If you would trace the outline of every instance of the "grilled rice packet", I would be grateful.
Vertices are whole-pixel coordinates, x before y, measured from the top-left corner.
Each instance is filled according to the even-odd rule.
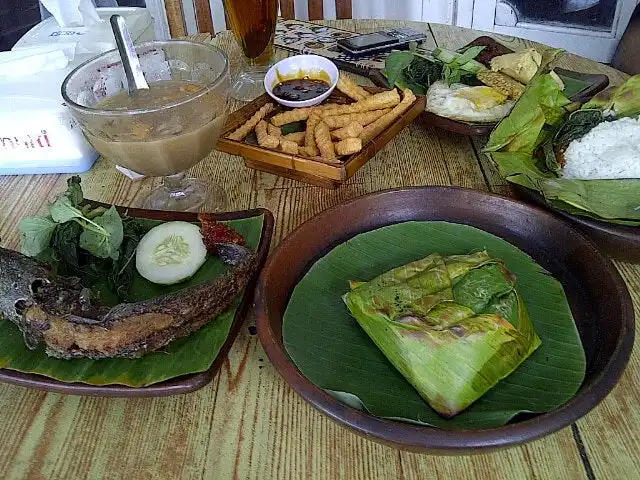
[[[350,282],[351,290],[342,297],[351,314],[385,356],[430,405],[443,417],[452,417],[464,410],[512,372],[542,344],[536,332],[522,300],[515,289],[515,279],[500,260],[490,258],[486,250],[468,255],[441,256],[437,252],[423,259],[393,269],[367,282]]]

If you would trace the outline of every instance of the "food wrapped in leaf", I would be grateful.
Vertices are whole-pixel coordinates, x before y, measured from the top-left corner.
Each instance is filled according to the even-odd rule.
[[[489,154],[503,177],[509,181],[540,193],[550,205],[570,213],[618,224],[634,226],[640,225],[640,182],[637,159],[640,106],[640,74],[629,78],[624,84],[606,89],[576,110],[579,106],[570,102],[550,75],[544,74],[534,78],[509,115],[494,129],[484,150]]]
[[[465,409],[518,367],[541,343],[522,301],[515,288],[515,279],[500,261],[492,258],[485,251],[467,255],[456,255],[444,257],[436,253],[425,258],[391,270],[366,283],[350,282],[351,290],[342,297],[351,314],[386,357],[430,405],[442,416],[451,417]]]

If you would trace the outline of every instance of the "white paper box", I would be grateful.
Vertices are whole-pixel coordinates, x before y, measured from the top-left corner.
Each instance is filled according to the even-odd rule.
[[[60,28],[51,16],[26,33],[12,50],[17,53],[47,46],[47,51],[56,46],[72,58],[66,67],[27,75],[0,78],[0,175],[27,174],[76,173],[88,170],[99,156],[88,143],[63,102],[61,94],[61,84],[69,72],[79,64],[105,51],[116,48],[108,19],[111,15],[117,13],[123,16],[136,42],[153,40],[155,35],[150,15],[145,9],[129,8],[98,8],[98,14],[105,20],[98,29],[82,27]]]
[[[80,129],[74,122],[68,110],[55,100],[48,100],[41,98],[17,97],[7,97],[2,100],[15,108],[14,112],[0,112],[0,175],[27,174],[76,173],[88,170],[95,161],[98,155],[86,141]]]

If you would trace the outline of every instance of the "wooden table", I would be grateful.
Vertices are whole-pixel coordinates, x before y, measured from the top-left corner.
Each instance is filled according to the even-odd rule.
[[[420,479],[433,478],[524,479],[625,479],[640,478],[640,351],[637,347],[619,384],[603,403],[573,426],[538,441],[495,453],[464,457],[441,457],[407,453],[361,438],[316,412],[286,385],[266,358],[252,327],[243,329],[220,373],[209,386],[189,395],[151,399],[108,399],[67,396],[0,384],[0,478],[145,478],[331,479]],[[247,169],[240,158],[216,152],[190,172],[204,181],[224,185],[230,197],[229,209],[265,207],[275,213],[276,225],[273,247],[304,220],[344,200],[386,188],[415,185],[456,185],[509,195],[509,188],[478,150],[486,139],[477,140],[436,130],[419,118],[336,192]],[[18,248],[17,219],[43,211],[49,198],[65,188],[66,175],[0,177],[0,235],[3,247]],[[81,178],[88,198],[135,207],[159,180],[151,179],[132,183],[103,159]],[[424,30],[432,46],[460,47],[479,35],[476,31],[425,23],[348,20],[325,23],[365,33],[401,23]],[[572,55],[566,55],[559,66],[586,72],[606,72],[613,83],[621,83],[627,76],[610,68]],[[616,263],[632,294],[636,311],[640,311],[640,265]],[[221,32],[213,41],[230,54],[233,71],[239,67],[240,53],[229,32]],[[514,50],[530,43],[515,38],[498,37]],[[246,327],[254,322],[250,315]]]

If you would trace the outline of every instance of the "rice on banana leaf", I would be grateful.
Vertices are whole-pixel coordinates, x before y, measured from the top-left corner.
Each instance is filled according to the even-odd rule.
[[[485,251],[467,255],[456,255],[444,257],[436,253],[425,258],[391,270],[367,282],[350,282],[351,290],[342,297],[351,314],[387,358],[430,405],[442,416],[451,417],[465,409],[518,367],[541,343],[522,301],[515,288],[515,279],[500,260],[491,259]]]

